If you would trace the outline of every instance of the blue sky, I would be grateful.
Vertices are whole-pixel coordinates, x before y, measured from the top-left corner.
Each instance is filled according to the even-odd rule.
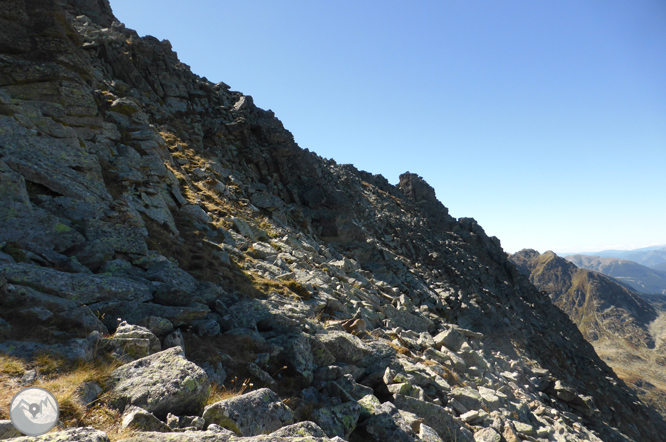
[[[418,173],[435,188],[438,197],[455,217],[473,216],[489,234],[499,237],[507,253],[526,248],[564,252],[635,248],[666,243],[666,7],[664,0],[420,1],[228,0],[224,1],[110,0],[116,17],[140,34],[169,40],[181,59],[198,74],[252,96],[259,107],[273,110],[301,147],[382,176],[395,184],[403,171]]]

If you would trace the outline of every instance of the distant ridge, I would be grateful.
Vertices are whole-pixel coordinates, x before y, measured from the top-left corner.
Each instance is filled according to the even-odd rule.
[[[535,286],[550,296],[551,300],[567,314],[578,327],[588,341],[592,343],[598,355],[626,382],[634,386],[642,398],[666,415],[666,372],[662,369],[666,358],[666,316],[662,312],[666,305],[663,301],[666,297],[659,295],[639,296],[623,283],[601,273],[582,268],[550,251],[540,255],[536,250],[525,249],[508,257]]]
[[[596,271],[615,278],[626,284],[635,290],[641,293],[652,294],[666,294],[666,272],[659,271],[649,267],[642,265],[630,260],[608,257],[578,255],[564,256],[564,258],[579,267]]]
[[[574,255],[578,255],[604,257],[630,260],[647,267],[662,271],[666,270],[666,245],[656,245],[647,247],[629,250],[607,250],[592,252],[561,252],[557,253],[558,256],[563,257]]]
[[[565,312],[579,328],[588,341],[593,342],[604,338],[614,340],[620,339],[628,341],[633,345],[649,347],[654,347],[654,342],[648,330],[649,323],[656,319],[657,313],[653,306],[625,286],[612,278],[597,272],[581,268],[550,251],[540,254],[534,250],[525,249],[509,257],[537,288],[547,293],[553,302]]]

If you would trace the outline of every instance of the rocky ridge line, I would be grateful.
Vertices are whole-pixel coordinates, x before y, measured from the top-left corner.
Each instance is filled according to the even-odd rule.
[[[26,321],[36,330],[51,330],[53,343],[3,338],[0,351],[27,359],[44,350],[89,361],[102,351],[125,363],[115,371],[104,395],[123,413],[123,424],[143,429],[127,441],[377,440],[432,441],[660,440],[664,420],[639,401],[597,356],[572,323],[510,263],[496,238],[489,238],[472,218],[453,219],[421,177],[406,172],[395,187],[385,179],[301,150],[273,113],[255,107],[250,97],[192,74],[178,59],[168,42],[140,36],[116,21],[106,0],[35,1],[3,0],[0,13],[0,169],[0,278],[3,334],[12,338]],[[206,406],[211,381],[228,386],[233,376],[248,376],[260,389]],[[72,440],[106,440],[96,429],[71,429],[40,438],[68,437]],[[198,351],[205,343],[239,343],[225,351]]]

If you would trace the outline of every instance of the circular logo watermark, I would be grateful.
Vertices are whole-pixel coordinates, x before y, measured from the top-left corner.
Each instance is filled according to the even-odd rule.
[[[53,428],[57,423],[59,418],[59,407],[56,398],[48,391],[42,388],[34,387],[30,387],[22,390],[13,397],[10,406],[10,418],[13,425],[20,432],[28,436],[38,436],[47,432]]]

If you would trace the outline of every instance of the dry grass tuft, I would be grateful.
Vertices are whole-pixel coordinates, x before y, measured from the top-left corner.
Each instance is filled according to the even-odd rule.
[[[299,283],[295,281],[289,281],[286,285],[287,288],[294,293],[304,300],[309,300],[312,296],[310,292],[303,286]]]
[[[395,349],[399,354],[404,355],[409,357],[413,357],[412,353],[411,352],[408,348],[396,344],[390,341],[386,341],[389,345]]]
[[[211,393],[207,401],[206,405],[211,405],[217,402],[239,396],[251,390],[254,385],[249,378],[245,379],[241,384],[238,380],[237,376],[229,382],[230,388],[212,383],[211,388]]]
[[[91,426],[107,433],[112,441],[127,437],[131,434],[126,431],[120,431],[120,413],[107,405],[103,394],[90,409],[80,402],[77,390],[83,384],[90,381],[97,383],[104,391],[108,388],[108,379],[111,373],[120,364],[100,358],[94,362],[88,363],[72,362],[59,357],[40,353],[33,361],[26,361],[0,353],[0,419],[9,419],[9,406],[12,399],[20,390],[27,386],[19,382],[26,370],[35,369],[38,374],[37,380],[32,386],[44,388],[53,393],[57,400],[60,408],[60,419],[64,425],[53,430],[57,431],[72,427]]]

